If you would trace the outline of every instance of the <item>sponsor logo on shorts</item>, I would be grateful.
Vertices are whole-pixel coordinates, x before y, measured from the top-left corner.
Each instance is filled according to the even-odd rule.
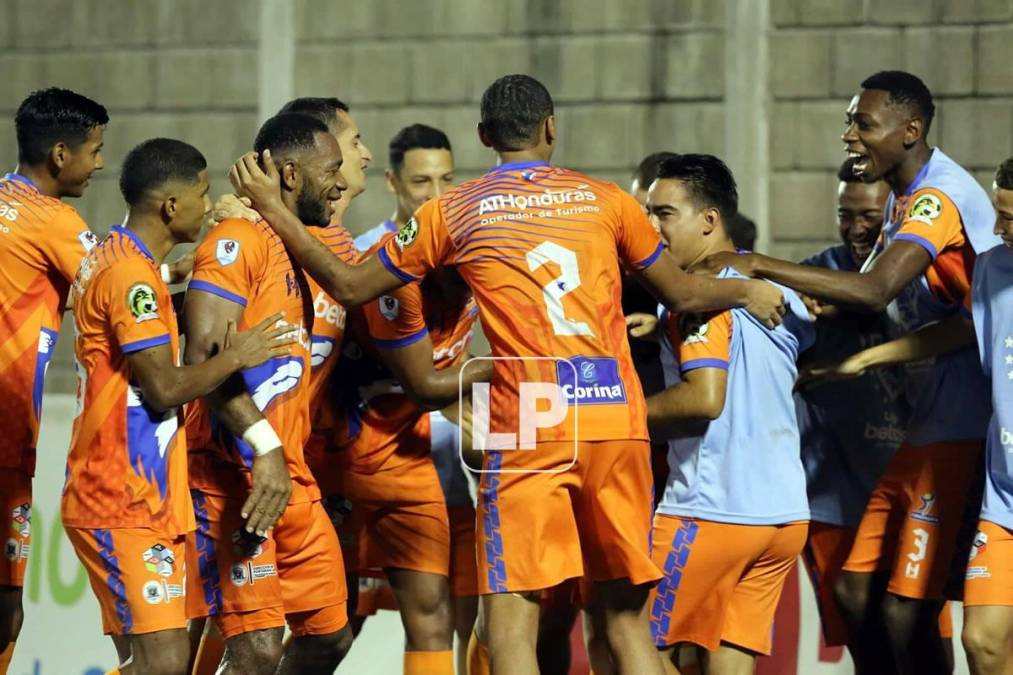
[[[920,506],[910,514],[910,517],[915,520],[928,523],[938,523],[940,518],[932,513],[936,498],[934,493],[926,493],[920,496]]]
[[[146,569],[163,577],[167,577],[173,574],[175,559],[171,550],[159,543],[143,552],[142,557]]]
[[[987,549],[988,537],[986,533],[979,530],[976,534],[973,541],[969,557],[969,561],[973,561],[979,554],[983,554]]]
[[[966,580],[983,579],[991,578],[991,574],[987,566],[968,566],[965,576]]]
[[[7,540],[5,547],[5,555],[8,560],[12,562],[28,559],[31,549],[31,544],[12,538]]]
[[[569,363],[563,362],[556,362],[557,379],[568,405],[609,404],[621,404],[627,401],[624,385],[619,372],[617,360],[609,357],[593,357],[578,356],[568,359]]]
[[[243,563],[237,563],[233,565],[230,570],[230,580],[232,584],[238,587],[246,585],[254,585],[259,581],[268,577],[277,575],[275,564],[267,564],[255,565],[250,561]]]
[[[25,503],[12,509],[11,515],[12,521],[11,525],[13,531],[21,537],[26,538],[30,536],[31,532],[31,507],[29,503]]]
[[[145,601],[149,604],[159,604],[167,601],[167,595],[161,582],[154,580],[149,580],[142,586],[142,595]]]

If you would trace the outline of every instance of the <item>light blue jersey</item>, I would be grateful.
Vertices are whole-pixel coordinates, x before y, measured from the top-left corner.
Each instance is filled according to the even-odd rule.
[[[858,378],[813,386],[795,395],[801,440],[802,458],[806,473],[811,520],[833,525],[857,527],[872,491],[894,453],[903,440],[909,412],[903,389],[903,367],[875,369]],[[884,315],[843,311],[837,318],[817,320],[815,342],[805,355],[808,362],[838,362],[853,354],[888,340],[888,323]],[[857,271],[850,253],[843,244],[826,249],[801,263],[828,269],[853,272]]]
[[[994,411],[991,418],[986,439],[986,463],[987,471],[981,518],[1013,530],[1013,250],[1000,245],[983,254],[977,261],[972,289],[973,315],[982,367],[990,383]]]
[[[397,232],[398,226],[388,219],[359,235],[354,240],[356,246],[359,251],[363,252],[367,251],[387,234]]]
[[[663,312],[662,362],[667,388],[678,385],[682,375],[695,368],[712,367],[728,369],[727,386],[724,407],[718,418],[702,425],[697,435],[670,440],[668,458],[670,473],[658,510],[660,514],[755,526],[809,520],[805,475],[800,457],[799,436],[792,393],[797,373],[796,358],[814,340],[814,328],[805,305],[793,291],[782,287],[789,309],[782,326],[770,331],[743,309],[734,309],[700,318],[694,316],[672,317]],[[720,278],[743,278],[731,268],[721,271]]]

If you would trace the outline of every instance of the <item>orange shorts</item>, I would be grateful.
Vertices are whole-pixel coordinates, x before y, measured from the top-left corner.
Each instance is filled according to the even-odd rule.
[[[134,635],[174,629],[182,629],[186,627],[185,582],[185,535],[171,537],[147,528],[89,529],[66,527],[66,533],[77,555],[87,572],[91,586],[100,606],[104,633],[114,635]]]
[[[808,522],[799,522],[771,526],[730,524],[658,514],[654,520],[653,560],[664,569],[665,576],[652,593],[649,603],[652,634],[659,648],[689,642],[713,651],[726,642],[759,654],[770,654],[773,619],[786,577],[794,565],[805,544]]]
[[[267,538],[262,541],[245,533],[240,512],[242,501],[191,490],[198,525],[187,548],[189,574],[187,578],[187,617],[194,618],[212,616],[224,638],[252,631],[283,626],[287,622],[294,635],[324,635],[338,631],[347,624],[345,576],[340,546],[332,524],[319,501],[289,505]]]
[[[855,542],[843,569],[850,572],[865,573],[889,571],[888,591],[903,598],[942,600],[953,585],[955,558],[960,547],[958,541],[972,502],[976,504],[974,519],[980,504],[980,496],[975,500],[982,469],[983,441],[969,441],[931,444],[917,447],[904,444],[898,449],[873,491],[856,534]]]
[[[475,532],[476,514],[474,507],[470,505],[448,506],[451,551],[450,570],[450,591],[452,597],[478,596],[478,574]]]
[[[986,605],[1013,606],[1013,531],[987,520],[980,520],[967,567],[964,591],[964,605],[969,606],[982,606]]]
[[[382,572],[367,571],[364,575],[358,577],[358,593],[355,611],[355,615],[361,617],[375,615],[378,610],[385,610],[398,611],[398,605],[391,586]]]
[[[357,569],[397,568],[448,576],[450,566],[450,528],[445,500],[435,468],[427,453],[412,456],[391,458],[374,474],[361,473],[350,469],[342,470],[335,480],[336,491],[353,503],[352,517],[361,527],[357,543],[358,551]]]
[[[579,442],[574,463],[574,442],[540,442],[534,451],[486,451],[481,479],[477,529],[480,594],[533,591],[554,587],[566,579],[587,576],[591,582],[625,578],[636,584],[656,582],[662,575],[649,556],[652,480],[649,444],[641,440]]]
[[[32,477],[15,469],[5,469],[0,472],[0,516],[9,523],[5,529],[5,554],[0,563],[0,586],[23,587],[31,545]]]
[[[848,642],[848,632],[833,596],[833,587],[852,548],[856,533],[854,528],[812,521],[810,525],[804,553],[804,558],[809,575],[815,591],[824,637],[824,641],[827,646],[845,646]],[[940,633],[943,638],[953,638],[953,629],[951,611],[947,602],[940,613],[939,622]]]

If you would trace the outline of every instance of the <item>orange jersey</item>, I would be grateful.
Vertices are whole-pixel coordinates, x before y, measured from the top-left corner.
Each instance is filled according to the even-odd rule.
[[[312,361],[309,396],[312,418],[316,417],[315,412],[321,405],[324,398],[325,384],[339,361],[342,342],[345,333],[346,315],[345,308],[330,297],[312,277],[308,277],[314,315],[311,339],[311,355]],[[340,225],[333,225],[325,228],[313,227],[308,229],[338,257],[348,263],[354,263],[359,256],[352,236],[346,228]]]
[[[380,363],[379,351],[407,346],[429,335],[433,346],[434,368],[441,370],[456,365],[466,358],[478,311],[474,299],[469,295],[461,302],[451,302],[437,289],[424,282],[409,284],[364,306],[362,310],[363,330],[357,331],[366,353],[359,367],[350,366],[350,371],[360,370],[365,374],[353,377],[358,386],[353,403],[338,426],[339,444],[349,464],[358,471],[373,471],[396,451],[410,452],[413,447],[428,454],[429,448],[428,415],[403,393],[400,386]],[[413,436],[421,437],[419,443],[410,443]]]
[[[113,227],[108,237],[85,258],[72,289],[76,332],[75,355],[78,378],[78,414],[74,422],[61,513],[65,526],[95,529],[146,527],[174,537],[194,529],[194,518],[187,477],[186,445],[178,410],[158,411],[147,404],[131,375],[127,355],[168,344],[174,363],[179,361],[178,329],[169,291],[146,245],[126,228]]]
[[[75,209],[57,199],[41,194],[30,180],[8,173],[0,181],[0,397],[4,402],[0,417],[0,469],[17,469],[33,476],[45,373],[57,339],[68,292],[82,259],[97,241]]]
[[[304,459],[303,448],[309,434],[310,335],[313,323],[310,289],[306,276],[293,262],[279,237],[260,219],[257,223],[231,218],[216,226],[196,250],[193,275],[187,292],[208,292],[243,307],[239,330],[247,328],[278,312],[285,312],[284,321],[298,328],[299,337],[288,355],[274,358],[256,367],[241,372],[250,396],[282,440],[289,473],[294,483],[291,504],[319,499],[319,491]],[[203,400],[189,406],[186,417],[190,455],[191,486],[207,493],[223,496],[241,495],[249,490],[253,451],[242,439],[229,432],[212,414]]]
[[[621,261],[637,271],[652,265],[663,249],[659,238],[636,201],[614,184],[539,162],[504,164],[481,178],[463,184],[426,203],[377,254],[387,269],[404,281],[416,280],[440,265],[454,265],[474,291],[494,357],[542,357],[536,361],[497,361],[490,399],[490,431],[512,433],[517,432],[520,382],[557,383],[566,399],[566,419],[556,427],[538,429],[538,441],[573,440],[647,439],[645,402],[632,362],[621,305]]]

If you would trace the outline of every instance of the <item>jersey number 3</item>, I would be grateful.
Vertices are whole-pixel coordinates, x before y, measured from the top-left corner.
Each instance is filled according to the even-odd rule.
[[[557,264],[560,269],[560,275],[543,286],[543,295],[546,305],[549,320],[556,335],[563,336],[594,336],[593,331],[587,323],[570,319],[565,316],[561,298],[581,285],[578,262],[574,252],[553,242],[545,241],[526,254],[529,270],[533,272],[543,265],[550,262]]]

